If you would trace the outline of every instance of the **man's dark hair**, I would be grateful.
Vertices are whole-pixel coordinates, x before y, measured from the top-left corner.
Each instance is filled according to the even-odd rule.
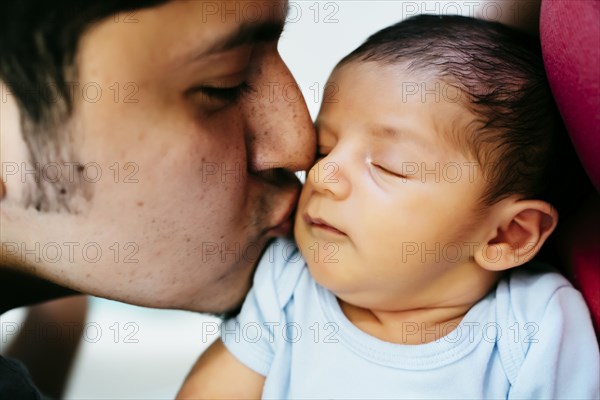
[[[16,99],[21,110],[32,123],[41,124],[53,114],[53,109],[59,105],[49,94],[57,92],[68,115],[72,106],[72,101],[67,84],[70,79],[75,79],[74,62],[80,37],[93,23],[108,17],[115,16],[120,12],[153,6],[165,2],[165,0],[87,0],[79,1],[71,0],[53,1],[21,0],[5,2],[2,6],[0,21],[0,77],[9,87]]]
[[[111,17],[116,19],[118,13],[158,5],[166,0],[62,0],[50,1],[30,0],[4,1],[0,14],[0,78],[8,87],[20,110],[23,139],[27,142],[32,165],[46,165],[50,162],[75,162],[77,157],[73,153],[67,133],[59,126],[71,116],[74,99],[68,85],[78,80],[75,62],[79,42],[84,32],[96,22]],[[89,199],[89,191],[84,188],[78,176],[72,179],[56,183],[37,179],[35,189],[27,191],[25,198],[25,207],[31,206],[42,211],[61,211],[77,212],[68,202],[77,193]]]
[[[477,117],[477,123],[467,132],[454,132],[455,141],[466,144],[467,151],[473,155],[481,166],[488,185],[482,201],[487,206],[515,193],[527,198],[548,199],[547,185],[551,172],[549,166],[556,151],[557,134],[564,129],[546,77],[539,43],[527,35],[502,24],[458,16],[419,15],[408,19],[375,33],[363,44],[342,60],[338,66],[354,61],[401,65],[410,73],[425,73],[460,90],[460,99]]]

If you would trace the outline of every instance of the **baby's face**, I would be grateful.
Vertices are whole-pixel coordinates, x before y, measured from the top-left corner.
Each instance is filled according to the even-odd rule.
[[[295,237],[312,274],[318,283],[331,290],[342,300],[364,307],[386,309],[392,304],[421,304],[435,298],[457,275],[453,272],[456,266],[471,262],[474,233],[480,228],[474,216],[485,187],[480,168],[449,139],[453,132],[459,133],[474,121],[474,116],[456,100],[458,93],[439,83],[436,90],[435,81],[427,81],[403,74],[398,67],[353,62],[334,72],[330,79],[330,87],[338,89],[323,105],[317,120],[319,152],[323,155],[310,171],[300,198],[295,225]]]

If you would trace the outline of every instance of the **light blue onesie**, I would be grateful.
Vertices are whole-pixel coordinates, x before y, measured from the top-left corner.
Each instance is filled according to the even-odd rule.
[[[457,328],[438,340],[421,345],[401,345],[382,341],[363,332],[347,320],[334,295],[314,281],[293,242],[281,239],[274,242],[267,250],[257,269],[253,286],[238,317],[223,323],[221,338],[230,352],[245,365],[266,377],[263,398],[282,399],[518,399],[599,399],[600,364],[598,347],[588,310],[579,292],[572,287],[564,277],[541,265],[522,266],[507,274],[487,296],[471,308]],[[416,334],[416,326],[405,324],[405,335]]]

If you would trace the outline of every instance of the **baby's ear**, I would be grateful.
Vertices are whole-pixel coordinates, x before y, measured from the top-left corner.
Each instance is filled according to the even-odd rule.
[[[492,271],[501,271],[521,265],[530,260],[537,254],[546,240],[555,228],[558,221],[558,213],[549,203],[539,200],[518,200],[512,198],[503,200],[492,214],[492,221],[494,227],[482,242],[474,256],[476,263],[485,269]]]

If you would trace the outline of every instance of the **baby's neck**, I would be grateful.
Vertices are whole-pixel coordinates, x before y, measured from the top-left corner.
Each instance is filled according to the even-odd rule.
[[[358,307],[338,299],[341,307],[345,315],[353,324],[366,333],[377,338],[388,342],[409,345],[425,344],[439,339],[451,333],[460,323],[465,315],[475,303],[458,304],[449,306],[432,307],[399,311],[381,311]]]

